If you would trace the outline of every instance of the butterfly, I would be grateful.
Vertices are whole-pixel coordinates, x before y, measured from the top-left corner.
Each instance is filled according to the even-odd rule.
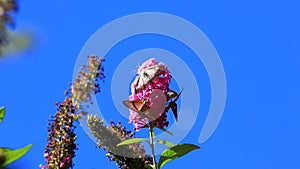
[[[170,101],[166,109],[169,110],[171,107],[171,109],[176,120],[177,122],[178,120],[177,104],[176,102],[179,98],[179,97],[181,94],[183,90],[183,88],[178,95],[175,91],[171,90],[167,93],[169,97],[169,100],[171,100],[171,103]],[[171,99],[175,98],[174,99],[174,100]]]
[[[152,82],[155,77],[164,70],[164,66],[162,65],[157,65],[149,67],[143,69],[139,72],[139,76],[137,81],[136,84],[136,90],[138,91],[144,88],[144,86],[145,86],[151,82]]]

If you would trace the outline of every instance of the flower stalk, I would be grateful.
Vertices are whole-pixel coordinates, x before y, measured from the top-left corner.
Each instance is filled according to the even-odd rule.
[[[152,155],[153,163],[155,169],[158,169],[156,161],[155,153],[155,149],[154,136],[155,138],[154,130],[152,126],[149,127],[150,135],[150,143]]]

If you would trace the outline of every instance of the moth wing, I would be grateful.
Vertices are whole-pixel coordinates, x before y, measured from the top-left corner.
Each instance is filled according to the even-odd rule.
[[[128,108],[132,110],[137,112],[138,111],[134,105],[130,100],[123,100],[122,103]]]
[[[175,95],[176,95],[174,100],[171,101],[167,107],[167,111],[168,109],[169,111],[170,107],[176,120],[177,121],[178,121],[178,117],[177,104],[176,102],[179,98],[183,90],[183,88],[178,95],[176,92],[175,92],[171,90],[171,93]]]
[[[147,106],[144,102],[144,105],[141,107],[140,112],[148,112],[150,108],[151,107]]]
[[[162,66],[161,65],[157,65],[155,66],[149,67],[144,69],[144,72],[148,75],[150,79],[152,79],[158,74],[162,71]]]
[[[167,94],[170,100],[171,99],[176,98],[178,95],[175,91],[171,90],[167,92]]]
[[[138,81],[137,86],[136,88],[139,89],[143,88],[146,85],[158,75],[156,74],[159,74],[163,69],[164,68],[160,65],[156,65],[156,66],[149,67],[144,69],[140,72]]]
[[[128,100],[124,100],[122,101],[125,106],[130,109],[136,112],[143,112],[149,110],[149,109],[148,105],[147,107],[144,101],[136,100],[132,101]]]
[[[174,102],[172,102],[171,105],[170,105],[174,116],[176,120],[177,122],[178,120],[178,115],[177,108],[177,104]]]
[[[136,100],[132,101],[131,101],[134,106],[138,111],[139,112],[144,112],[146,107],[145,108],[146,105],[144,101]]]
[[[148,84],[151,79],[150,79],[148,75],[144,74],[141,74],[139,77],[139,78],[137,82],[136,88],[139,89],[143,88],[146,84]]]
[[[184,87],[180,92],[175,98],[173,101],[174,102],[176,102],[179,98],[181,94],[184,89]]]

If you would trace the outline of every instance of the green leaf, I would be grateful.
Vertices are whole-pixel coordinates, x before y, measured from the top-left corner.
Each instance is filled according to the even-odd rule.
[[[34,38],[34,33],[29,31],[23,30],[24,31],[13,32],[9,31],[7,32],[7,36],[9,40],[9,44],[4,47],[1,48],[2,51],[4,56],[7,55],[13,55],[21,53],[33,47],[35,39]]]
[[[6,107],[1,107],[0,110],[0,123],[1,123],[4,117],[6,109],[4,108]]]
[[[130,139],[123,141],[116,146],[118,146],[131,144],[140,142],[144,141],[148,141],[146,139],[140,138],[133,138],[131,139]]]
[[[151,129],[150,130],[150,135],[154,140],[155,136],[155,133],[153,128]]]
[[[173,135],[173,133],[164,128],[162,128],[154,127],[157,128],[171,135]]]
[[[145,164],[145,168],[148,169],[153,169],[155,167],[150,166],[152,165]]]
[[[159,161],[158,168],[159,168],[163,167],[166,163],[176,159],[192,151],[200,148],[201,147],[191,144],[179,144],[175,146],[167,149],[162,153]]]
[[[164,145],[168,147],[171,147],[176,146],[174,144],[165,140],[157,140],[156,142]]]
[[[32,144],[30,144],[25,147],[15,150],[14,150],[7,148],[0,148],[0,152],[1,150],[4,155],[5,155],[6,159],[3,165],[4,166],[5,166],[15,161],[27,153],[27,152],[32,146]]]

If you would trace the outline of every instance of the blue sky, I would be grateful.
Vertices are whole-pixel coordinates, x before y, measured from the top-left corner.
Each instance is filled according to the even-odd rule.
[[[196,124],[183,141],[200,145],[202,149],[194,152],[165,166],[166,169],[188,167],[206,169],[218,169],[222,168],[239,169],[251,169],[255,168],[268,169],[300,169],[299,157],[300,153],[299,141],[300,117],[300,82],[299,78],[300,66],[300,53],[299,49],[300,29],[299,17],[300,13],[300,4],[296,1],[260,1],[256,0],[248,2],[236,1],[156,1],[99,1],[83,1],[24,1],[20,1],[20,12],[16,15],[17,29],[31,29],[36,33],[37,44],[33,50],[17,56],[7,57],[0,60],[0,106],[4,105],[7,109],[6,117],[0,127],[0,146],[18,148],[30,143],[35,145],[25,157],[13,164],[11,168],[26,169],[38,168],[39,163],[44,163],[43,154],[45,145],[47,122],[48,117],[56,112],[53,102],[63,100],[63,94],[72,78],[75,63],[81,49],[90,36],[104,25],[120,17],[139,12],[161,12],[176,15],[189,21],[195,25],[205,33],[217,50],[225,70],[227,82],[227,100],[223,117],[216,131],[210,139],[203,144],[198,144],[198,137],[209,109],[210,99],[210,86],[208,77],[201,62],[189,56],[194,55],[185,46],[165,37],[145,35],[127,39],[116,45],[108,54],[115,57],[108,57],[104,65],[107,78],[102,86],[103,91],[98,97],[100,102],[107,101],[103,109],[107,118],[118,118],[130,128],[125,118],[121,117],[113,106],[110,96],[110,84],[113,73],[119,63],[128,55],[137,50],[152,47],[165,49],[179,55],[193,71],[197,78],[197,82],[201,92],[201,104]],[[116,168],[114,163],[107,162],[104,151],[94,148],[94,143],[87,137],[82,129],[77,128],[79,148],[75,162],[75,168],[84,169]]]

